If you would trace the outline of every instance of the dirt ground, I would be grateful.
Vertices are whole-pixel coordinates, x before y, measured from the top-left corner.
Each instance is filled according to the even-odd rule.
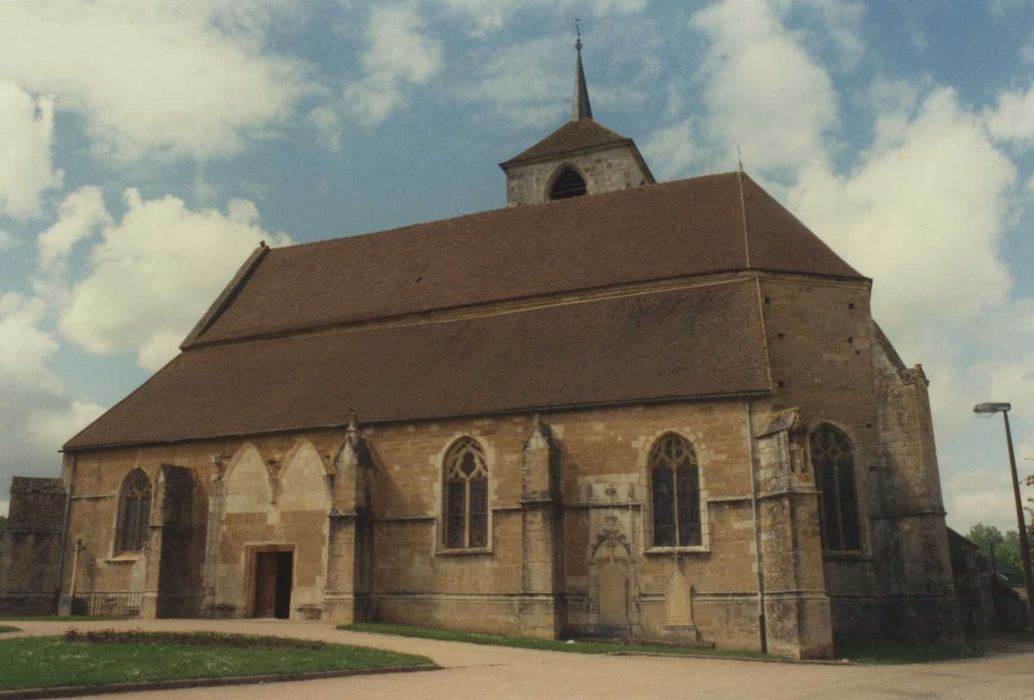
[[[260,700],[345,697],[406,699],[513,698],[705,698],[709,700],[751,698],[774,700],[807,698],[951,698],[1007,700],[1034,699],[1034,643],[999,644],[983,658],[899,666],[858,666],[834,664],[797,664],[734,660],[582,655],[495,647],[337,631],[327,624],[264,620],[163,620],[159,621],[87,622],[73,624],[80,629],[199,630],[298,637],[377,647],[427,656],[444,668],[438,671],[253,685],[162,691],[107,696],[124,698],[185,699]],[[71,624],[56,622],[16,622],[23,631],[2,637],[61,633]]]

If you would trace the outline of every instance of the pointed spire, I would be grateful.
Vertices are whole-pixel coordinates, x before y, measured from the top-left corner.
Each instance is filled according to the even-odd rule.
[[[575,46],[577,55],[576,72],[576,80],[574,89],[571,120],[575,122],[585,118],[592,118],[592,112],[583,67],[581,53],[582,44],[580,37],[580,27],[576,21],[576,26],[577,38]]]

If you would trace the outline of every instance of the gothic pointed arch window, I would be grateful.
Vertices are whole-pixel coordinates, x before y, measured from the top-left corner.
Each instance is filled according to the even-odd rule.
[[[560,169],[553,178],[550,188],[549,197],[550,200],[556,200],[570,198],[585,195],[587,191],[585,180],[573,167],[564,165]]]
[[[488,471],[483,449],[477,441],[469,437],[463,437],[456,441],[446,453],[444,469],[445,548],[450,549],[470,549],[486,547],[488,542]]]
[[[849,439],[843,432],[829,424],[821,424],[814,429],[810,436],[811,459],[815,475],[816,486],[820,492],[820,519],[823,548],[827,550],[859,550],[861,546],[860,527],[853,453]]]
[[[690,442],[681,436],[674,434],[669,434],[660,438],[653,446],[649,460],[652,494],[653,546],[676,547],[698,546],[702,544],[700,471],[695,452]]]
[[[142,550],[148,541],[152,489],[150,479],[142,469],[134,469],[124,480],[119,493],[119,502],[117,534],[116,540],[118,552],[137,552]]]

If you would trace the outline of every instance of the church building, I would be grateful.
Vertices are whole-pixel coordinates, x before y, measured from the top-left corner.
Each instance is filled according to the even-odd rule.
[[[869,313],[872,280],[852,268],[742,170],[657,184],[634,142],[593,120],[579,46],[571,120],[503,164],[507,207],[383,232],[254,251],[182,343],[179,356],[64,445],[59,479],[14,479],[0,580],[0,610],[161,617],[277,617],[335,622],[378,621],[553,638],[571,636],[665,640],[812,658],[830,657],[838,639],[898,635],[944,640],[957,637],[958,620],[927,389],[922,366],[906,367]]]

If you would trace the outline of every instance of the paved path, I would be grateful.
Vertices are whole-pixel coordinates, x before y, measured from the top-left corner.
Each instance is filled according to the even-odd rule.
[[[608,657],[506,648],[338,631],[326,624],[263,620],[223,621],[193,620],[164,620],[160,621],[84,622],[73,625],[81,629],[199,630],[298,637],[377,647],[427,656],[446,669],[440,671],[241,686],[164,691],[107,696],[115,698],[141,697],[155,700],[204,699],[218,696],[220,700],[301,700],[311,698],[384,698],[414,700],[477,698],[664,698],[704,698],[711,700],[762,697],[768,700],[819,698],[853,699],[952,698],[966,699],[1029,700],[1034,697],[1034,645],[1025,645],[977,659],[916,665],[879,667],[774,663],[729,660],[644,657]],[[3,637],[61,633],[69,623],[17,622],[23,632]]]

